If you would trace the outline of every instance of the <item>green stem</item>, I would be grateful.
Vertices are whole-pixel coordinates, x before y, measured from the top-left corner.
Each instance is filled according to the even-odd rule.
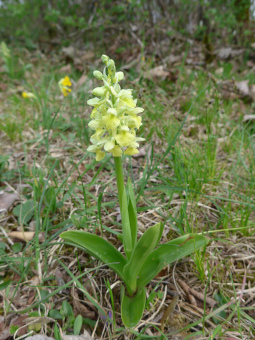
[[[124,179],[122,165],[121,157],[114,157],[115,168],[116,174],[117,184],[119,200],[120,210],[122,209],[122,200],[124,188]]]

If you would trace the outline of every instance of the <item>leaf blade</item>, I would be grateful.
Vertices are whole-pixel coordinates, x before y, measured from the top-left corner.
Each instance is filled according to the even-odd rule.
[[[134,248],[137,242],[137,216],[136,201],[134,192],[133,187],[129,176],[127,184],[127,191],[128,205],[128,209],[130,225],[131,235],[133,247]]]
[[[162,244],[150,254],[144,264],[139,273],[139,278],[137,281],[138,290],[147,284],[167,265],[181,258],[190,254],[194,251],[206,245],[208,241],[205,237],[201,235],[191,234],[186,235],[170,241],[165,244]]]
[[[124,187],[122,199],[121,215],[122,223],[122,227],[123,241],[125,253],[128,259],[129,259],[133,249],[132,239],[130,225],[128,210],[127,199],[126,191]]]
[[[139,240],[132,253],[129,261],[124,269],[124,274],[128,278],[132,291],[135,292],[137,287],[137,278],[138,274],[150,253],[153,251],[161,237],[163,230],[163,224],[160,222],[149,228],[145,232]]]
[[[121,317],[123,322],[126,327],[131,328],[135,327],[141,319],[144,311],[146,300],[146,291],[147,290],[143,289],[141,291],[137,293],[134,297],[130,297],[124,294],[123,295],[121,303]]]
[[[127,262],[125,258],[112,244],[100,237],[96,235],[83,231],[75,230],[77,231],[67,231],[60,234],[60,237],[66,241],[74,245],[78,245],[89,253],[93,256],[101,261],[106,264],[117,273],[120,278],[124,281],[127,286],[129,286],[127,281],[123,273],[123,269]]]

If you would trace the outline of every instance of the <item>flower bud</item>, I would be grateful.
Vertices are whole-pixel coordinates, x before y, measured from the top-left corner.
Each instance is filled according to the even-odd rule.
[[[115,65],[114,61],[111,59],[110,59],[107,64],[107,68],[113,69]]]
[[[108,63],[109,57],[105,55],[102,55],[101,57],[102,61],[106,64]]]
[[[120,81],[124,79],[124,73],[120,71],[121,72],[117,72],[116,75],[117,80]]]
[[[96,70],[93,72],[94,77],[98,79],[98,80],[102,80],[103,75],[102,74],[100,71]]]
[[[93,89],[92,93],[94,93],[92,94],[96,96],[103,97],[105,94],[105,89],[102,87],[98,87],[94,89]]]

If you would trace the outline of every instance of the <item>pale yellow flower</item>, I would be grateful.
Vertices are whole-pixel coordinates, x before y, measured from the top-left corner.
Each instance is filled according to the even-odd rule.
[[[58,84],[60,89],[65,97],[73,90],[70,88],[72,85],[70,78],[68,76],[64,76],[66,77],[61,79],[60,80]]]
[[[102,120],[104,123],[107,130],[115,130],[120,124],[120,120],[114,115],[112,114],[108,116],[104,116],[103,115]]]
[[[135,154],[138,154],[139,153],[138,149],[132,147],[128,147],[125,151],[124,154],[126,155],[130,155],[131,156]]]
[[[120,147],[122,147],[129,146],[131,142],[133,142],[135,140],[135,136],[133,134],[126,131],[122,131],[118,134],[117,134],[115,138]]]
[[[105,152],[100,151],[102,150],[97,150],[96,153],[96,161],[98,161],[102,160],[105,156]]]
[[[132,89],[121,89],[119,83],[124,77],[123,72],[116,72],[115,62],[107,56],[103,54],[102,59],[106,66],[103,73],[97,70],[92,73],[96,78],[103,81],[103,86],[95,88],[92,92],[96,97],[87,101],[88,104],[94,107],[91,113],[91,120],[88,125],[95,132],[91,137],[92,145],[88,147],[88,151],[96,153],[96,160],[100,160],[104,158],[105,152],[109,152],[115,157],[121,157],[123,153],[131,156],[138,153],[139,141],[143,141],[145,138],[136,137],[136,132],[142,124],[142,118],[138,114],[142,112],[144,108],[136,107],[137,100],[133,100]]]
[[[111,154],[112,153],[114,157],[120,157],[122,156],[122,152],[121,148],[117,145],[115,145],[115,147],[111,150]]]

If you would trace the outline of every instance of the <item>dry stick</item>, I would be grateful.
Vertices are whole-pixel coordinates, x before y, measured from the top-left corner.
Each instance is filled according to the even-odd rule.
[[[161,329],[162,333],[164,329],[164,322],[167,320],[174,310],[175,307],[178,301],[179,297],[177,296],[175,296],[165,311],[162,318],[161,319],[160,324],[161,322]]]
[[[182,288],[187,296],[190,303],[192,305],[197,307],[197,303],[194,297],[194,295],[193,297],[190,293],[190,288],[186,283],[181,280],[179,280],[179,283]]]
[[[213,307],[218,303],[215,300],[209,297],[205,296],[201,293],[198,292],[194,289],[189,287],[185,282],[180,279],[179,278],[179,283],[182,288],[188,297],[188,299],[190,295],[192,295],[202,301],[205,299],[206,303],[207,303],[212,307]],[[191,302],[190,300],[191,304],[194,304]]]

